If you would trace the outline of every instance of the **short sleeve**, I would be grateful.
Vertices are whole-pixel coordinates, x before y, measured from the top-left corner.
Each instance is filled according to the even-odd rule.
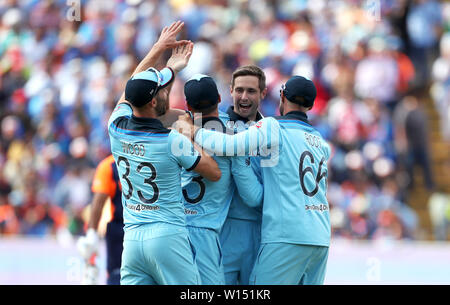
[[[108,127],[112,126],[111,125],[117,118],[122,117],[126,117],[130,118],[132,115],[132,110],[131,106],[127,103],[119,103],[115,108],[112,113],[109,119],[108,123]]]
[[[169,152],[173,159],[174,158],[179,165],[189,171],[193,170],[197,165],[200,161],[201,157],[200,153],[195,149],[191,141],[186,137],[174,130],[172,130],[169,139]]]

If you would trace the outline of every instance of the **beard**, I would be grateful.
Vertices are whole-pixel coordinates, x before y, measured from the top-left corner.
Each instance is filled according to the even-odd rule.
[[[155,108],[155,109],[157,116],[161,116],[165,114],[167,110],[167,103],[168,101],[166,100],[158,94],[156,97],[156,101],[157,101]]]

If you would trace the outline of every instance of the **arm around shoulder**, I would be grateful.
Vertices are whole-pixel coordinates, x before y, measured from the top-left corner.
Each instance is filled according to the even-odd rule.
[[[200,154],[200,160],[197,164],[193,169],[194,171],[202,176],[207,179],[214,182],[220,180],[222,174],[220,170],[216,161],[202,149],[197,145],[195,143],[194,146],[196,149]]]

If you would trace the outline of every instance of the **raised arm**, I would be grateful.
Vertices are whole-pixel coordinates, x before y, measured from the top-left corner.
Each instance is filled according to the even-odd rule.
[[[181,45],[185,45],[191,43],[185,40],[177,41],[176,37],[183,27],[184,23],[180,21],[176,21],[169,26],[164,27],[157,42],[153,46],[152,48],[138,65],[130,77],[138,73],[146,70],[156,65],[157,61],[166,50],[175,48]],[[123,93],[118,103],[126,102],[125,97],[125,93]]]
[[[188,62],[193,50],[193,43],[189,42],[188,43],[180,45],[172,49],[172,54],[167,63],[167,66],[171,68],[175,72],[173,73],[178,73],[187,66]],[[167,108],[166,113],[158,118],[166,128],[171,127],[175,121],[177,121],[178,117],[186,113],[184,110],[178,109],[169,109],[169,103],[167,103]],[[173,83],[173,81],[168,89],[169,93]]]

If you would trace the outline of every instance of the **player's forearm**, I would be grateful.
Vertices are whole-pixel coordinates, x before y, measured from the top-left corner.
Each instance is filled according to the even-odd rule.
[[[253,152],[257,151],[259,142],[258,135],[250,132],[248,130],[234,135],[230,135],[219,132],[208,130],[202,128],[195,133],[194,139],[197,144],[216,155],[235,156],[248,156]]]
[[[199,152],[201,157],[200,161],[196,167],[195,166],[194,171],[202,176],[207,179],[214,182],[220,180],[222,174],[220,170],[216,161],[200,147],[196,144],[194,142],[194,145],[195,149]]]
[[[261,206],[261,205],[263,201],[263,188],[261,184],[257,185],[251,185],[253,183],[250,183],[250,188],[248,185],[249,185],[248,180],[246,185],[245,183],[246,190],[244,187],[238,187],[238,192],[244,203],[245,204],[250,207],[254,208],[255,207]]]
[[[166,49],[162,44],[156,43],[149,52],[144,58],[138,65],[131,76],[132,76],[138,73],[146,70],[150,68],[150,67],[154,67],[161,56]]]
[[[95,193],[94,196],[93,200],[91,204],[91,208],[89,220],[88,224],[88,228],[91,228],[97,230],[98,228],[102,213],[103,208],[105,203],[108,198],[108,195],[100,193]]]
[[[165,48],[160,44],[156,43],[149,52],[144,58],[138,65],[135,69],[130,78],[134,76],[134,75],[138,73],[146,70],[150,68],[151,67],[155,66],[158,60],[165,50]],[[125,92],[123,92],[121,97],[118,102],[119,103],[126,102],[125,97]]]
[[[261,205],[263,200],[263,186],[256,175],[251,166],[247,166],[245,163],[245,157],[232,158],[232,173],[235,184],[238,192],[244,203],[250,207],[256,207]]]
[[[253,208],[257,207],[262,205],[263,200],[263,188],[261,184],[258,186],[252,186],[248,187],[249,184],[247,180],[247,183],[242,187],[238,187],[238,192],[244,204],[252,208]]]

